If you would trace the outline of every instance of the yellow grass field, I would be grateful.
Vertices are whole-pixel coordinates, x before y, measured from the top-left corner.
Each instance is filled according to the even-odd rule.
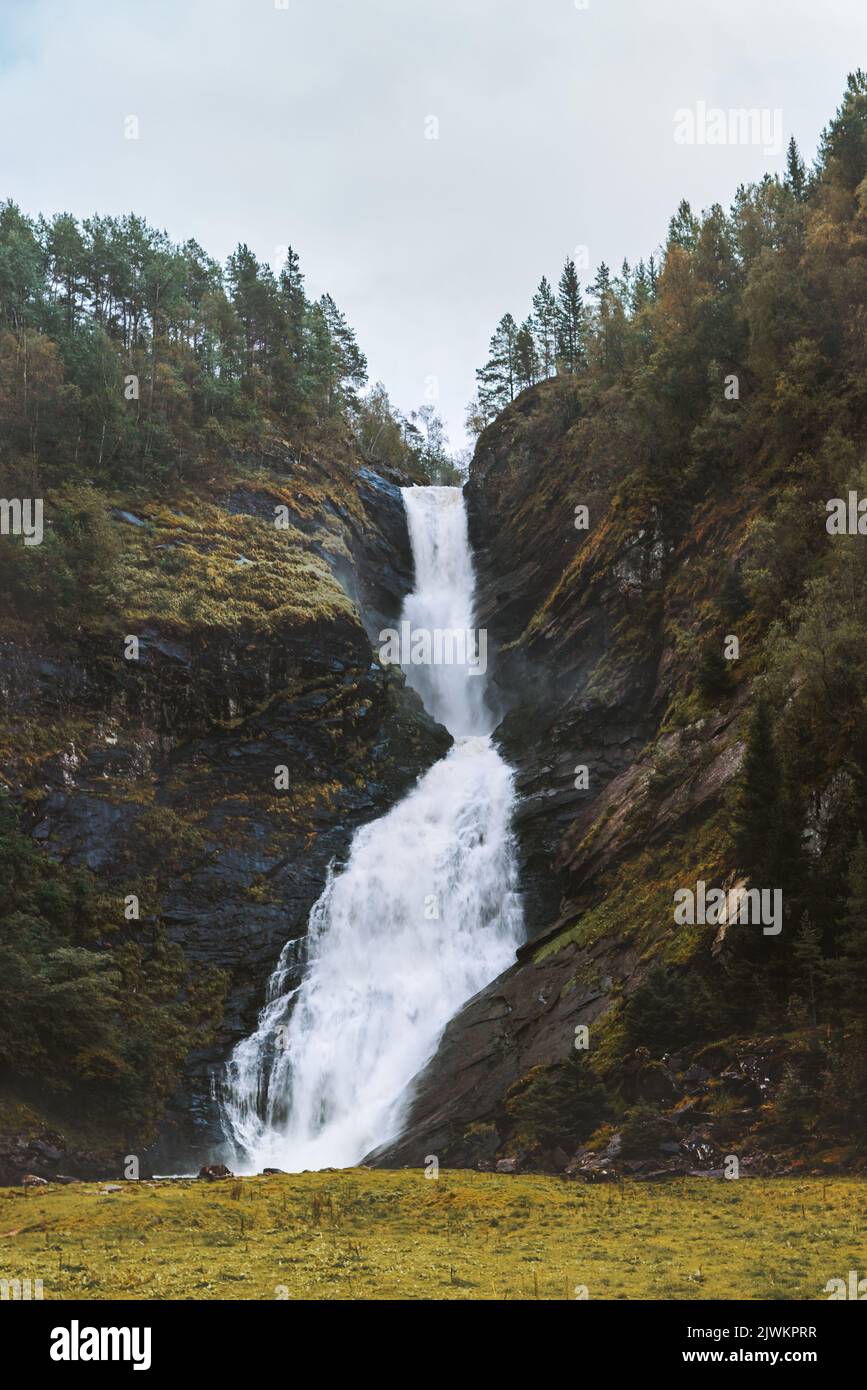
[[[827,1280],[867,1269],[867,1182],[845,1178],[805,1179],[678,1180],[663,1184],[583,1185],[552,1178],[443,1171],[435,1181],[416,1171],[360,1170],[239,1179],[124,1183],[121,1191],[104,1193],[105,1184],[81,1184],[30,1190],[0,1188],[0,1279],[42,1279],[44,1299],[454,1299],[824,1299]]]

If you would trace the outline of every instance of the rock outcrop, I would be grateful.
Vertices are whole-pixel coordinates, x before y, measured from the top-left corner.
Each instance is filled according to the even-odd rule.
[[[199,1165],[219,1139],[214,1078],[233,1043],[253,1029],[270,973],[286,940],[303,937],[310,908],[323,888],[329,863],[340,860],[357,825],[383,814],[451,744],[447,732],[428,718],[417,696],[375,658],[377,632],[396,618],[413,569],[398,483],[348,459],[296,458],[288,449],[261,471],[164,502],[139,500],[112,512],[130,585],[119,594],[115,619],[87,625],[64,640],[6,640],[1,671],[4,702],[11,724],[48,731],[39,748],[19,742],[5,771],[34,839],[55,859],[93,871],[116,903],[117,933],[148,948],[158,929],[196,966],[215,966],[227,978],[225,1009],[215,1037],[189,1057],[180,1089],[169,1105],[158,1141],[143,1151],[135,1135],[89,1147],[58,1123],[41,1131],[38,1086],[25,1092],[30,1124],[0,1137],[1,1180],[34,1160],[33,1135],[50,1132],[56,1152],[41,1168],[91,1176],[117,1172],[124,1153],[139,1153],[142,1172]],[[124,641],[131,634],[138,638],[138,659],[124,659]],[[138,917],[124,913],[128,894],[138,898]]]
[[[709,882],[726,870],[717,822],[742,755],[736,723],[747,689],[738,686],[720,708],[695,699],[693,664],[674,639],[685,608],[696,614],[743,546],[753,498],[746,489],[737,505],[717,506],[715,522],[678,542],[662,537],[653,513],[623,487],[623,467],[601,476],[581,463],[579,406],[568,382],[556,379],[526,392],[480,436],[466,491],[479,580],[479,621],[496,651],[493,695],[501,718],[496,737],[516,773],[520,800],[515,827],[521,861],[527,938],[513,967],[473,999],[447,1027],[436,1056],[418,1078],[406,1132],[371,1158],[382,1165],[423,1163],[426,1153],[463,1166],[525,1151],[527,1165],[563,1171],[568,1155],[523,1132],[515,1092],[531,1080],[558,1075],[574,1056],[577,1026],[586,1025],[602,1069],[613,1059],[624,1003],[659,959],[684,958],[691,944],[676,938],[671,913],[672,891],[699,863]],[[587,530],[576,529],[576,505],[590,510]]]

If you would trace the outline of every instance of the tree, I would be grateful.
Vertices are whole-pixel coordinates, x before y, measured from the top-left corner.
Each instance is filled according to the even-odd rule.
[[[46,242],[53,291],[64,311],[64,325],[68,332],[74,328],[79,297],[84,288],[84,242],[76,221],[70,214],[63,213],[54,217],[49,227]]]
[[[567,258],[558,285],[557,312],[557,358],[562,370],[569,373],[575,373],[585,361],[586,316],[582,300],[580,287],[574,262],[571,258]]]
[[[799,974],[804,984],[811,1022],[815,1026],[818,1020],[818,1013],[822,992],[828,973],[821,947],[820,933],[811,921],[809,915],[805,913],[794,940],[793,951]]]
[[[602,262],[589,292],[596,301],[594,357],[605,374],[616,372],[623,366],[625,355],[626,322],[623,302],[606,264]]]
[[[612,292],[612,281],[610,271],[607,265],[603,260],[600,264],[589,292],[597,302],[597,306],[602,306]]]
[[[779,808],[781,773],[775,747],[768,704],[764,697],[759,697],[754,707],[747,730],[744,756],[737,785],[733,813],[733,824],[737,865],[760,883],[766,878],[771,858],[772,834]]]
[[[341,404],[355,402],[357,391],[363,387],[367,378],[367,361],[360,349],[354,332],[330,295],[326,293],[321,296],[319,305],[332,345],[337,376],[336,385],[336,394]]]
[[[718,634],[712,634],[703,643],[697,671],[698,686],[703,695],[709,699],[719,698],[730,692],[731,684],[729,665],[722,654],[722,643]]]
[[[485,366],[476,371],[479,404],[486,420],[492,419],[515,398],[517,384],[517,342],[518,330],[511,313],[505,313],[490,341],[489,359]]]
[[[542,376],[549,377],[556,372],[558,315],[557,302],[546,277],[543,277],[533,298],[532,326],[536,350]]]
[[[10,200],[0,206],[0,317],[9,326],[17,328],[33,316],[44,293],[43,254],[31,221],[23,215],[15,204]]]
[[[280,337],[275,356],[275,376],[286,403],[290,406],[298,404],[303,392],[304,333],[307,315],[307,305],[299,257],[290,245],[278,278],[278,300],[280,319]]]
[[[534,385],[540,374],[540,365],[531,320],[526,319],[516,334],[515,346],[516,376],[521,389]]]
[[[827,129],[823,132],[820,145],[820,165],[831,180],[848,191],[854,191],[867,173],[867,74],[859,68],[848,75],[846,92],[842,104]]]
[[[693,214],[689,203],[686,199],[682,199],[678,207],[677,213],[670,219],[666,249],[676,245],[685,250],[692,250],[696,245],[700,224]]]
[[[807,183],[805,166],[799,152],[795,139],[791,136],[787,150],[787,164],[784,182],[786,186],[798,202],[803,202],[806,193]]]
[[[435,485],[454,486],[463,480],[451,457],[443,422],[431,403],[426,403],[409,417],[417,432],[420,442],[417,454],[420,466]]]
[[[491,418],[487,414],[477,394],[466,404],[464,425],[467,432],[473,439],[477,439],[482,432]]]
[[[240,324],[243,342],[241,373],[247,389],[255,399],[258,394],[256,375],[267,371],[269,346],[276,286],[269,268],[260,264],[256,256],[244,243],[228,258],[227,275],[232,301]]]
[[[647,268],[642,258],[636,267],[632,280],[630,307],[635,316],[652,301],[652,287]]]

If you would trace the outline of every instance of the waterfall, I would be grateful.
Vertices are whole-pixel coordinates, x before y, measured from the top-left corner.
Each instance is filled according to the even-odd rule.
[[[523,929],[511,824],[514,796],[512,774],[492,743],[481,674],[472,674],[474,649],[464,663],[407,664],[407,682],[418,691],[430,713],[453,733],[455,745],[387,815],[355,832],[345,867],[330,876],[310,915],[301,984],[288,990],[299,942],[289,942],[280,957],[256,1031],[236,1046],[227,1065],[220,1094],[223,1123],[235,1171],[256,1171],[267,1165],[294,1170],[356,1164],[367,1152],[399,1134],[412,1097],[411,1081],[433,1054],[447,1022],[465,1002],[511,964]],[[414,591],[406,597],[401,622],[416,631],[472,629],[474,580],[462,494],[458,488],[403,488],[415,571]]]

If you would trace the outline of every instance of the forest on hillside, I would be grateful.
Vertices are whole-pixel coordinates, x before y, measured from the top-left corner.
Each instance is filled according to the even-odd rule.
[[[328,292],[313,300],[306,293],[298,255],[290,245],[278,275],[246,245],[239,245],[222,267],[192,239],[179,245],[134,214],[118,217],[95,215],[80,221],[66,213],[31,219],[10,200],[0,206],[0,427],[3,433],[1,465],[9,482],[18,474],[30,484],[82,480],[101,486],[202,478],[226,452],[267,455],[269,438],[279,426],[296,444],[349,427],[367,461],[426,474],[451,473],[442,423],[430,402],[406,418],[393,408],[380,382],[364,394],[368,365],[350,325]]]

